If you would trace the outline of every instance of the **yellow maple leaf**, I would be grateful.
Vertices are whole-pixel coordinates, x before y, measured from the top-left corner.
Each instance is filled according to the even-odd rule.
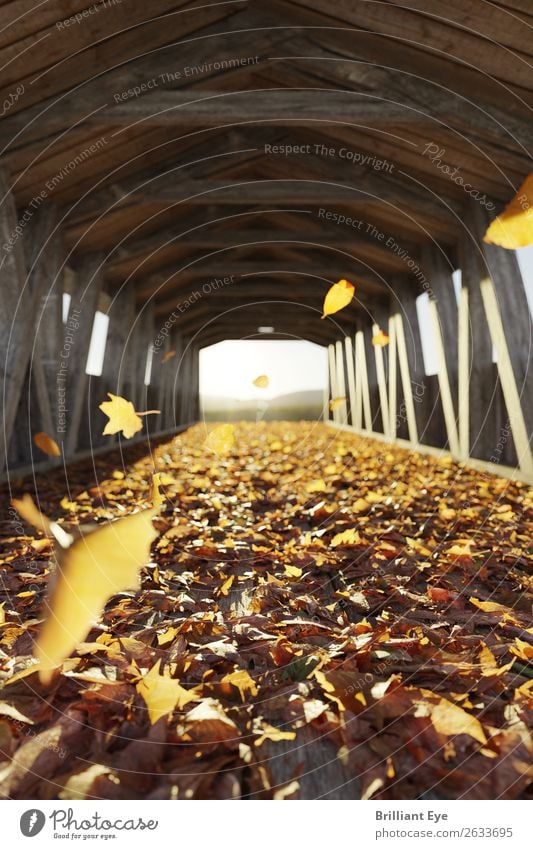
[[[235,427],[231,424],[221,424],[212,429],[209,433],[204,443],[207,448],[215,452],[216,454],[223,455],[229,452],[233,447],[235,443]]]
[[[253,385],[259,388],[263,389],[269,387],[269,377],[263,374],[258,376],[252,381]]]
[[[533,244],[533,172],[524,181],[515,195],[505,208],[488,227],[484,237],[484,242],[508,249],[515,249]]]
[[[329,405],[329,409],[333,412],[337,409],[342,405],[342,403],[346,401],[346,396],[341,396],[343,397],[338,397],[331,400],[330,399]]]
[[[461,734],[467,734],[482,743],[486,743],[487,739],[482,726],[478,719],[456,705],[444,698],[443,698],[431,709],[431,720],[434,727],[439,733],[449,736]]]
[[[174,679],[160,673],[161,660],[160,659],[136,685],[137,692],[141,695],[146,704],[151,724],[155,724],[160,718],[169,714],[176,708],[180,709],[190,702],[199,701],[200,697],[194,688],[189,690],[182,687],[178,679]]]
[[[388,334],[381,329],[379,329],[377,333],[372,337],[372,344],[377,347],[383,347],[389,344],[390,338]]]
[[[341,279],[336,283],[331,286],[326,295],[323,306],[323,315],[320,317],[323,319],[327,316],[335,313],[346,307],[352,301],[355,291],[355,286],[345,279]]]
[[[285,564],[285,576],[290,577],[298,578],[302,576],[302,569],[298,567],[289,564]]]
[[[34,435],[33,440],[36,446],[44,453],[50,456],[61,456],[61,451],[57,443],[54,439],[44,432],[39,432]]]
[[[27,501],[12,502],[21,516],[61,542],[56,547],[57,575],[46,604],[47,616],[35,644],[34,655],[39,662],[39,672],[42,683],[50,682],[51,674],[87,635],[94,621],[98,619],[108,599],[118,592],[137,588],[139,584],[139,571],[149,558],[150,545],[157,535],[151,521],[158,511],[153,508],[129,515],[114,522],[109,522],[94,531],[80,534],[75,540],[62,529],[64,537],[58,536],[57,526],[41,514],[30,499],[31,507]]]
[[[152,410],[141,412],[137,412],[131,402],[120,396],[108,392],[108,397],[112,400],[102,402],[99,406],[103,413],[108,416],[109,420],[104,429],[103,435],[112,435],[122,431],[125,438],[131,438],[136,433],[142,429],[142,421],[140,417],[151,414],[159,414],[160,410]]]
[[[163,364],[167,362],[171,359],[176,355],[176,350],[170,350],[164,354],[161,360],[161,364]]]

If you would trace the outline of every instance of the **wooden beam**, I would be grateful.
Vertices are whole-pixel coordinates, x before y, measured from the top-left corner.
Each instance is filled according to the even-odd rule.
[[[377,377],[383,428],[384,435],[390,438],[390,425],[389,404],[387,392],[387,384],[385,374],[383,350],[382,346],[374,346],[374,351]],[[372,330],[372,335],[376,335],[379,331],[379,326],[373,323]]]
[[[338,340],[335,345],[336,355],[336,370],[338,397],[343,399],[338,408],[340,420],[343,422],[347,422],[346,386],[345,379],[344,356],[342,341]]]
[[[465,461],[470,455],[470,387],[469,364],[469,291],[466,285],[462,285],[460,295],[458,315],[458,401],[459,435],[459,456]]]
[[[349,399],[350,409],[350,419],[353,426],[354,424],[356,416],[357,402],[356,381],[355,374],[355,365],[354,352],[351,335],[347,335],[345,338],[345,346],[346,366],[348,382]]]
[[[398,356],[403,392],[409,437],[414,446],[418,444],[418,433],[414,401],[410,375],[409,360],[406,342],[402,315],[398,312],[393,317],[396,327],[396,335]]]
[[[165,293],[187,294],[187,289],[193,281],[197,281],[198,293],[196,300],[202,298],[202,293],[210,295],[214,291],[230,290],[233,285],[247,282],[251,283],[262,278],[269,278],[281,281],[282,287],[291,278],[304,278],[309,285],[318,285],[329,286],[344,277],[351,278],[350,260],[346,259],[345,264],[325,264],[319,267],[311,262],[305,263],[242,262],[232,261],[231,256],[227,258],[220,257],[215,264],[212,257],[207,257],[205,262],[190,263],[178,271],[173,264],[167,271],[166,277],[162,272],[136,288],[138,301],[143,301]],[[381,294],[386,292],[386,286],[378,280],[357,273],[356,278],[361,291]],[[175,281],[178,285],[170,285]],[[201,288],[207,286],[207,291]]]
[[[433,134],[441,127],[449,128],[458,123],[463,129],[467,123],[458,116],[457,98],[443,90],[434,90],[432,99],[428,97],[423,105],[406,96],[401,103],[388,98],[386,90],[370,94],[318,85],[315,90],[281,89],[274,91],[267,89],[233,91],[222,96],[216,89],[210,91],[184,90],[164,91],[156,88],[140,97],[132,97],[123,102],[114,102],[111,97],[90,111],[82,98],[66,100],[54,109],[41,110],[39,130],[44,137],[83,121],[88,125],[102,127],[129,127],[140,125],[146,128],[157,126],[177,126],[193,129],[223,125],[230,126],[259,123],[314,126],[318,123],[337,123],[352,127],[392,129],[416,127]],[[511,135],[526,147],[529,143],[526,123],[502,110],[493,118],[481,110],[469,109],[468,122],[471,131],[503,139]],[[0,145],[5,146],[24,131],[35,110],[26,110],[7,117],[0,135]],[[506,123],[498,124],[498,118],[506,118]]]
[[[370,397],[368,374],[365,345],[364,331],[359,329],[356,333],[356,395],[358,395],[359,384],[362,397],[364,416],[364,429],[367,431],[372,431],[372,419]]]
[[[452,395],[443,338],[440,324],[438,303],[435,298],[430,298],[429,303],[430,314],[433,331],[433,338],[438,361],[438,375],[439,387],[449,449],[453,457],[459,457],[460,453],[455,410]]]
[[[94,317],[101,289],[103,255],[94,254],[84,259],[76,270],[69,314],[73,320],[72,330],[65,334],[64,350],[69,356],[61,359],[57,380],[61,380],[62,391],[67,412],[64,429],[65,452],[70,458],[80,447],[80,434],[83,412],[87,399],[86,393],[88,382],[86,371],[87,358],[92,332]]]
[[[533,481],[533,457],[520,397],[514,373],[507,340],[493,283],[490,277],[486,277],[480,281],[481,291],[491,338],[497,353],[497,365],[516,450],[520,469]]]
[[[328,347],[329,382],[330,388],[330,400],[335,400],[338,396],[338,391],[336,369],[336,353],[335,344],[330,344]],[[340,421],[338,409],[333,409],[332,414],[334,421]]]
[[[389,343],[387,348],[388,362],[388,389],[389,393],[388,397],[389,415],[389,434],[392,439],[395,439],[397,434],[397,328],[395,316],[393,315],[389,317],[388,327]]]

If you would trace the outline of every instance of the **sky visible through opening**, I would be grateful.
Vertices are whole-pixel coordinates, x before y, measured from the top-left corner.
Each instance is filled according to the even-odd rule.
[[[201,350],[200,355],[200,396],[227,397],[238,400],[257,399],[269,400],[281,395],[311,390],[324,390],[327,378],[327,348],[306,341],[296,340],[228,340]],[[269,386],[265,389],[257,389],[252,380],[265,373],[269,378]]]

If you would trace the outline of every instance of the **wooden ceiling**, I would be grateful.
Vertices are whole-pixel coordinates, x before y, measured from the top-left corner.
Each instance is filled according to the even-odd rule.
[[[0,1],[0,102],[4,103],[0,147],[20,212],[40,200],[57,205],[70,266],[89,253],[102,253],[109,293],[133,286],[139,306],[153,300],[157,322],[213,278],[233,277],[231,283],[199,299],[180,315],[179,326],[202,341],[255,333],[259,324],[275,326],[275,334],[295,334],[323,343],[387,303],[399,276],[418,287],[407,261],[420,262],[422,245],[435,242],[453,268],[467,194],[459,179],[501,208],[531,169],[531,109],[533,105],[533,7],[530,0],[382,0],[248,0],[206,4],[168,0],[111,0],[91,6],[86,0],[48,0],[35,8],[34,0]],[[324,293],[341,276],[357,283],[357,298],[340,320],[318,321]]]

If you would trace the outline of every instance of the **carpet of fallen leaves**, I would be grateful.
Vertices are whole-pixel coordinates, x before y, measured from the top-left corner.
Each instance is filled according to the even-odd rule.
[[[65,525],[103,522],[148,504],[151,473],[160,470],[166,502],[155,522],[159,535],[152,547],[152,560],[143,570],[141,591],[115,595],[86,639],[45,688],[32,670],[32,646],[42,618],[43,598],[52,569],[50,541],[21,524],[5,502],[1,541],[0,654],[0,792],[4,797],[49,799],[314,798],[530,798],[531,790],[533,652],[531,550],[531,492],[529,487],[311,423],[249,423],[237,425],[235,446],[222,458],[204,447],[205,427],[198,426],[147,453],[135,447],[70,467],[68,483],[61,471],[33,481],[11,483],[11,493],[32,492],[42,509]],[[183,687],[172,713],[158,718],[144,700],[150,670],[170,676]]]

